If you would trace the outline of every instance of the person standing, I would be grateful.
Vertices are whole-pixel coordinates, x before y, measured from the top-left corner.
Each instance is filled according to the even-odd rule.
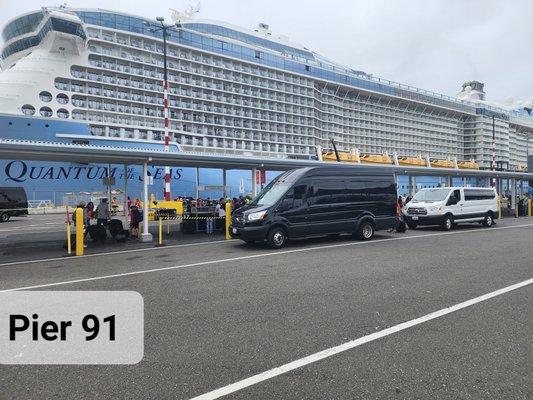
[[[110,212],[109,208],[108,199],[106,198],[102,198],[96,210],[97,225],[100,225],[107,226],[107,223],[110,217]]]
[[[136,205],[132,205],[130,211],[130,236],[133,237],[138,238],[139,236],[139,224],[141,220],[141,216],[140,211],[137,207]]]
[[[117,213],[119,205],[118,206],[118,201],[116,197],[113,197],[111,201],[111,205],[112,211],[111,215],[115,216]]]
[[[87,219],[86,226],[89,227],[90,225],[91,220],[94,218],[94,203],[91,201],[90,200],[87,204],[86,208],[87,214]]]

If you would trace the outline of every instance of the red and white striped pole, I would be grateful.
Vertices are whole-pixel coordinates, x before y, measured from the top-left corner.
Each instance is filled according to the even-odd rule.
[[[167,62],[167,31],[168,27],[161,21],[163,32],[163,45],[164,67],[163,92],[164,118],[164,151],[167,152],[169,151],[169,122],[168,85]],[[164,172],[165,173],[164,180],[164,195],[165,201],[171,201],[170,184],[171,177],[170,172],[170,167],[165,165]]]
[[[165,79],[163,82],[164,90],[164,97],[163,101],[164,105],[164,150],[169,152],[169,121],[168,98],[168,83]],[[165,185],[164,192],[164,196],[166,201],[171,201],[170,184],[170,179],[171,179],[169,166],[165,166],[164,173],[165,173],[164,178]]]

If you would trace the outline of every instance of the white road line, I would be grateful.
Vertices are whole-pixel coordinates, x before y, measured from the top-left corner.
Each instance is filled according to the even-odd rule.
[[[429,321],[463,309],[506,293],[526,286],[533,283],[533,279],[529,279],[518,283],[486,294],[431,313],[415,319],[408,321],[351,341],[346,342],[340,345],[323,350],[305,357],[285,364],[215,390],[193,398],[190,400],[214,400],[275,377],[304,366],[308,365],[373,341]]]
[[[76,260],[86,258],[119,254],[131,253],[149,251],[162,250],[181,247],[190,246],[205,245],[215,243],[225,243],[239,241],[238,239],[233,239],[229,240],[221,240],[184,244],[169,245],[162,247],[152,247],[137,249],[113,251],[90,254],[81,255],[71,259]],[[318,248],[321,248],[344,246],[378,242],[386,240],[394,240],[407,239],[415,237],[437,236],[449,234],[458,234],[474,232],[489,232],[495,230],[519,228],[533,226],[533,224],[523,224],[521,225],[516,225],[500,227],[494,227],[489,230],[472,230],[445,232],[410,236],[374,240],[370,242],[352,242],[345,244],[322,246]],[[16,261],[4,263],[0,263],[0,267],[44,262],[64,260],[69,259],[64,256],[60,257],[41,259]],[[298,249],[297,251],[302,251],[308,249],[312,250],[314,248]],[[284,254],[284,252],[278,252],[274,254]]]
[[[9,262],[7,263],[1,263],[0,267],[9,266],[19,265],[24,264],[30,264],[53,261],[57,261],[61,260],[63,261],[71,259],[76,260],[93,257],[129,253],[134,253],[139,252],[161,250],[173,248],[196,246],[206,245],[210,244],[232,242],[237,241],[237,239],[226,240],[225,240],[204,241],[206,242],[189,243],[172,245],[168,245],[163,247],[150,247],[138,249],[122,250],[96,253],[92,254],[88,254],[71,258],[65,257],[57,257],[51,258],[30,260]]]
[[[290,250],[269,252],[244,256],[213,260],[173,266],[165,267],[107,275],[43,284],[0,290],[0,293],[23,290],[37,289],[70,284],[101,280],[106,279],[136,275],[193,267],[253,259],[305,252],[310,251],[361,245],[370,245],[388,241],[407,240],[429,237],[481,232],[486,233],[492,232],[498,230],[527,227],[533,226],[533,224],[519,225],[478,230],[444,232],[428,234],[398,237],[368,241],[362,241],[310,247]],[[204,244],[217,243],[215,242],[204,242]],[[63,257],[59,259],[65,260]],[[116,252],[109,254],[116,254]],[[169,248],[170,246],[164,247]]]

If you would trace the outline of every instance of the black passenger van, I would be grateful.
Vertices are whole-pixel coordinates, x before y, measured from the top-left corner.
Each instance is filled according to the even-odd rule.
[[[361,166],[326,166],[304,168],[287,171],[271,181],[251,203],[235,211],[232,216],[230,230],[232,237],[241,239],[248,243],[266,240],[272,248],[282,248],[288,239],[351,233],[363,240],[371,240],[375,231],[396,227],[399,221],[396,208],[397,191],[394,174],[380,168]]]
[[[28,215],[28,204],[26,192],[23,187],[0,187],[0,222],[6,222],[13,216],[23,216]]]

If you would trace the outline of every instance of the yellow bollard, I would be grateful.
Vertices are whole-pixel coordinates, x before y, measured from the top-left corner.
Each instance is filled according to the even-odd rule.
[[[498,214],[498,219],[502,219],[502,205],[501,196],[498,196],[497,200]]]
[[[532,215],[532,199],[528,199],[528,217],[531,217]]]
[[[231,205],[229,201],[227,201],[225,205],[225,236],[226,240],[227,240],[231,239],[230,230],[229,232],[231,220]]]
[[[159,223],[158,228],[159,237],[159,241],[157,245],[155,246],[163,246],[163,238],[162,219],[160,213],[158,219]]]
[[[518,218],[519,216],[519,209],[518,202],[516,202],[515,205],[515,218]]]
[[[75,212],[76,224],[76,256],[80,256],[84,254],[84,228],[83,213],[83,209],[78,207]]]
[[[70,221],[67,221],[67,254],[70,255],[71,255],[72,250],[71,235],[71,230]]]

